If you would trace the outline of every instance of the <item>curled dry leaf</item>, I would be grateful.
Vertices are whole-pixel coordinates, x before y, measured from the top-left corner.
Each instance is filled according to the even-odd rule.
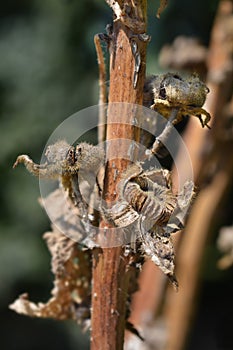
[[[52,232],[45,233],[44,238],[46,241],[52,256],[52,270],[55,276],[54,287],[51,292],[52,296],[47,303],[34,303],[28,300],[28,294],[22,294],[14,303],[10,305],[10,308],[18,313],[34,317],[51,318],[61,320],[70,319],[74,320],[85,328],[89,325],[90,309],[91,266],[90,250],[84,250],[74,241],[62,234],[54,227]]]
[[[117,203],[111,208],[103,208],[103,214],[105,218],[116,226],[127,230],[129,226],[137,237],[138,247],[142,254],[147,256],[167,275],[176,289],[178,286],[174,272],[175,267],[174,262],[175,257],[171,234],[179,230],[183,227],[185,215],[194,195],[194,186],[192,181],[187,181],[178,195],[173,194],[169,171],[165,169],[152,169],[145,172],[140,164],[133,164],[127,169],[118,185],[119,199]]]

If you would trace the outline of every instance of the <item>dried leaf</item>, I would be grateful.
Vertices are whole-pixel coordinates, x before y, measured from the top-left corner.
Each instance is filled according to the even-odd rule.
[[[172,241],[171,234],[179,230],[183,227],[184,219],[194,194],[194,185],[192,181],[187,181],[184,185],[180,193],[176,196],[172,191],[172,186],[170,178],[170,172],[165,169],[153,169],[144,171],[141,164],[137,163],[129,166],[123,174],[118,186],[119,194],[119,200],[114,206],[108,209],[104,209],[104,214],[107,219],[114,223],[116,227],[121,227],[127,236],[127,229],[131,230],[135,235],[136,243],[142,255],[144,254],[150,258],[169,278],[176,290],[178,285],[174,272],[175,267],[174,260],[175,255]]]
[[[142,233],[143,237],[141,240],[141,249],[161,270],[165,275],[167,275],[176,291],[178,288],[178,284],[177,280],[175,276],[175,265],[174,261],[175,257],[174,249],[172,239],[169,234],[166,233],[164,229],[155,228],[154,230],[146,231]]]
[[[54,286],[53,290],[51,292],[52,296],[47,303],[34,303],[28,300],[28,294],[22,294],[14,303],[10,305],[10,308],[18,313],[34,317],[51,318],[61,320],[68,319],[72,319],[83,326],[84,329],[89,322],[90,312],[90,299],[91,277],[91,263],[90,250],[83,250],[78,244],[62,234],[54,227],[54,230],[45,234],[44,237],[46,240],[50,251],[52,255],[52,270],[55,275]]]

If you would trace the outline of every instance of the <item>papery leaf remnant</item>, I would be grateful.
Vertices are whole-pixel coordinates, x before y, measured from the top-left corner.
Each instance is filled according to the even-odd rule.
[[[90,299],[91,277],[91,254],[90,250],[83,250],[77,243],[58,231],[54,226],[53,231],[45,233],[44,238],[46,241],[52,257],[52,272],[55,274],[54,287],[51,292],[52,296],[47,303],[34,303],[28,300],[28,296],[26,293],[19,296],[19,297],[14,303],[10,305],[11,309],[19,313],[33,317],[52,318],[59,320],[73,319],[85,329],[85,328],[89,327],[90,311]]]

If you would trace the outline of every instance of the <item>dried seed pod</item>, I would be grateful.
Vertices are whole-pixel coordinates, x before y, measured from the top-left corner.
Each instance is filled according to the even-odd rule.
[[[166,118],[170,117],[172,109],[179,109],[176,118],[173,122],[174,124],[180,122],[185,115],[194,115],[199,118],[201,125],[209,127],[208,124],[211,118],[210,114],[205,109],[201,108],[206,100],[206,97],[209,91],[208,87],[201,81],[197,75],[192,75],[186,78],[181,78],[178,74],[168,73],[167,74],[155,75],[147,78],[144,89],[144,105],[155,110]]]
[[[74,205],[79,209],[80,217],[87,218],[87,210],[88,204],[84,199],[80,191],[79,183],[80,181],[80,174],[93,188],[96,183],[97,174],[103,163],[105,154],[103,149],[99,146],[95,146],[85,143],[81,143],[76,146],[70,146],[66,141],[62,140],[55,143],[55,144],[48,146],[45,152],[45,156],[47,161],[43,164],[36,164],[26,155],[19,155],[13,167],[15,168],[19,163],[23,163],[29,172],[36,176],[47,179],[59,179],[62,186],[67,192]]]

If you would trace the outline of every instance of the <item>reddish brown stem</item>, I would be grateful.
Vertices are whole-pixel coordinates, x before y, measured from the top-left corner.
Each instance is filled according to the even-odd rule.
[[[132,50],[131,41],[133,35],[137,34],[127,27],[120,20],[114,23],[110,53],[110,78],[109,103],[107,124],[107,159],[104,184],[104,199],[107,205],[111,206],[112,202],[117,200],[117,183],[120,179],[120,175],[127,167],[129,163],[127,156],[130,152],[130,143],[125,143],[124,139],[139,141],[139,133],[134,124],[136,109],[126,104],[110,104],[114,102],[125,102],[141,105],[145,70],[146,43],[136,39],[138,44],[138,52],[141,58],[141,64],[135,89],[133,85],[133,80],[135,68],[135,57]],[[124,249],[121,245],[116,246],[116,239],[115,235],[120,233],[112,228],[108,224],[102,221],[101,226],[106,228],[105,237],[108,237],[108,244],[109,248],[96,249],[93,258],[93,277],[92,300],[92,333],[91,350],[118,350],[123,349],[125,322],[125,307],[128,285],[128,281],[127,266],[129,257],[124,257]],[[119,1],[122,8],[126,7],[131,9],[132,18],[143,23],[143,32],[146,32],[146,0],[139,0],[136,5],[133,1]]]

